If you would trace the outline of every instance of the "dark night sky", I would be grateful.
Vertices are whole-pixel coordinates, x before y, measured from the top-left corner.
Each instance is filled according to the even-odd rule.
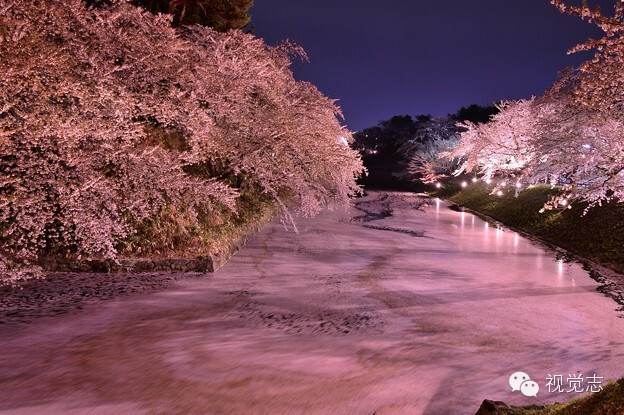
[[[459,107],[473,103],[486,104],[505,98],[524,98],[539,94],[554,81],[559,70],[579,63],[584,56],[567,56],[565,50],[591,36],[598,37],[601,32],[592,25],[577,18],[560,14],[547,0],[256,0],[252,9],[254,32],[272,45],[287,38],[304,46],[312,62],[295,66],[296,78],[310,81],[328,96],[338,99],[350,128],[356,130],[373,125],[394,115],[431,113],[437,116],[455,112]],[[589,4],[601,4],[606,11],[611,11],[614,0],[593,0]]]

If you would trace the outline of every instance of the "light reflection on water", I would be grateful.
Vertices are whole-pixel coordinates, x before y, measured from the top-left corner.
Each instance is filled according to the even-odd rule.
[[[476,250],[503,255],[510,255],[514,258],[520,260],[529,253],[535,257],[534,271],[544,271],[552,275],[560,286],[569,285],[576,286],[574,279],[574,272],[570,272],[570,264],[566,264],[563,259],[555,260],[551,254],[543,251],[543,248],[526,239],[522,238],[519,233],[482,220],[483,228],[477,226],[480,219],[473,214],[464,211],[458,212],[445,212],[448,207],[440,199],[436,198],[435,214],[436,218],[436,228],[443,228],[448,224],[458,232],[457,239],[460,243],[462,250],[474,252]],[[482,241],[475,245],[465,238],[470,238],[474,241]],[[448,218],[449,213],[451,217],[450,224]]]
[[[540,270],[543,268],[543,255],[540,251],[537,256],[536,259],[536,267],[539,271]]]

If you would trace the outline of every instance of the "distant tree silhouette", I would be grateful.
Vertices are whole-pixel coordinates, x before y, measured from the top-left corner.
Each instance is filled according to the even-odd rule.
[[[457,120],[462,122],[469,121],[476,124],[482,124],[486,123],[490,121],[492,116],[498,113],[499,109],[495,106],[481,106],[476,104],[472,104],[467,107],[462,107],[456,114]]]
[[[360,152],[370,175],[361,180],[363,185],[370,187],[384,188],[415,189],[414,172],[414,158],[433,159],[438,148],[446,148],[451,142],[455,143],[463,129],[456,124],[467,121],[477,124],[489,123],[491,115],[498,113],[498,108],[494,106],[482,106],[475,104],[463,108],[456,113],[441,117],[435,117],[429,114],[423,114],[415,116],[405,115],[398,115],[386,120],[379,122],[376,126],[368,128],[354,134],[354,148]]]
[[[253,0],[134,0],[133,3],[143,7],[152,12],[157,13],[173,14],[173,26],[197,24],[210,27],[218,31],[225,32],[232,29],[239,29],[243,28],[250,22],[251,18],[249,10],[253,4]]]

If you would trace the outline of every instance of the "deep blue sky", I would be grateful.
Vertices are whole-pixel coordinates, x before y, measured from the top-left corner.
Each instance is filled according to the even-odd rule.
[[[254,33],[273,45],[287,38],[303,46],[312,62],[295,66],[296,78],[310,81],[328,96],[338,99],[346,117],[346,123],[353,130],[358,130],[398,114],[429,114],[440,115],[455,112],[459,107],[473,103],[486,104],[505,98],[523,98],[539,94],[554,81],[559,70],[578,64],[584,56],[566,56],[567,49],[591,36],[598,37],[601,32],[592,25],[577,18],[561,14],[546,0],[256,0],[252,9]],[[599,4],[610,13],[614,0],[593,0],[589,4]]]

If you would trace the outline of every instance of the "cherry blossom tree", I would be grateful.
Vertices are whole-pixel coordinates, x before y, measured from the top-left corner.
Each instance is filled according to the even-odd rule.
[[[465,129],[461,134],[461,140],[451,153],[451,157],[464,157],[458,172],[478,170],[487,180],[496,174],[503,175],[513,175],[520,174],[522,170],[535,156],[532,146],[533,140],[532,131],[535,120],[533,109],[534,100],[509,101],[500,103],[497,107],[500,111],[492,117],[491,123],[479,124],[467,122],[460,125]]]
[[[590,9],[586,4],[580,7],[570,6],[559,0],[552,0],[553,4],[562,12],[577,16],[594,23],[605,32],[601,39],[588,41],[571,49],[569,53],[581,51],[594,51],[593,58],[572,69],[565,71],[560,78],[543,96],[528,100],[501,103],[501,112],[493,117],[493,122],[481,125],[467,124],[458,147],[447,155],[455,157],[463,157],[464,161],[457,173],[477,171],[489,178],[496,176],[503,177],[499,183],[526,185],[544,183],[560,186],[563,192],[547,204],[546,208],[567,207],[570,201],[577,199],[587,201],[590,207],[611,200],[622,200],[624,196],[624,79],[621,74],[624,67],[624,3],[617,1],[613,16],[608,16],[597,10]]]
[[[235,174],[243,175],[287,209],[279,194],[286,194],[303,214],[312,214],[328,204],[346,203],[358,188],[354,180],[363,170],[356,152],[348,148],[352,135],[340,123],[341,112],[334,102],[321,94],[313,85],[295,80],[289,67],[292,59],[306,54],[296,45],[267,46],[259,39],[239,31],[220,33],[206,27],[194,26],[172,29],[169,16],[153,15],[124,1],[111,1],[96,8],[87,8],[81,0],[28,2],[21,0],[0,0],[0,269],[10,269],[17,264],[35,263],[47,254],[79,258],[117,258],[119,243],[133,234],[139,224],[169,206],[193,222],[200,211],[209,211],[216,205],[235,210],[238,191],[222,178],[190,174],[191,167],[206,163],[222,163]],[[155,129],[167,132],[157,139],[149,132]]]
[[[416,179],[424,183],[434,183],[452,173],[457,167],[457,159],[441,157],[448,151],[456,146],[459,140],[459,134],[461,130],[457,125],[457,118],[450,115],[445,117],[421,117],[416,131],[413,137],[401,146],[399,150],[407,161],[406,175],[412,179]]]

